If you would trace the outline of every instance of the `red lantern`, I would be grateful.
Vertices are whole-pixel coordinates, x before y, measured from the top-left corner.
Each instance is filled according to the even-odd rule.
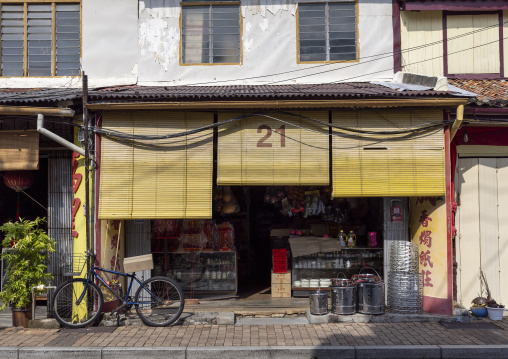
[[[16,221],[20,220],[19,219],[20,213],[19,196],[19,192],[23,191],[28,188],[32,185],[34,180],[33,175],[31,171],[7,171],[4,176],[4,182],[6,186],[14,190],[18,193],[17,204],[17,208]]]

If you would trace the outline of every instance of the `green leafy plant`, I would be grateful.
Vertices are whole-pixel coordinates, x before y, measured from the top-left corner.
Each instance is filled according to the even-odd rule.
[[[45,272],[47,267],[46,262],[49,253],[55,250],[55,241],[49,237],[44,230],[39,228],[40,224],[44,223],[45,218],[38,218],[32,221],[20,219],[18,222],[8,222],[3,224],[0,229],[5,235],[2,244],[3,248],[8,248],[12,246],[11,250],[3,252],[1,257],[5,262],[5,282],[0,297],[3,302],[0,310],[4,310],[8,304],[18,308],[24,308],[28,307],[32,300],[31,293],[31,289],[41,284],[46,284],[52,278],[51,274]]]

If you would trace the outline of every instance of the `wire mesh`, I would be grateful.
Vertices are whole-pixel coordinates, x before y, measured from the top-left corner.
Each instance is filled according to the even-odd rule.
[[[390,272],[389,277],[388,296],[388,305],[393,312],[405,314],[419,314],[423,312],[423,279],[421,274],[415,274],[404,272]]]
[[[407,242],[402,241],[393,243],[391,247],[390,258],[390,271],[397,272],[407,272],[415,274],[419,272],[418,248],[417,245],[412,242]]]
[[[73,254],[65,253],[62,255],[61,262],[62,272],[63,276],[77,276],[81,275],[86,265],[86,260],[87,258],[85,254]]]
[[[390,249],[390,271],[388,284],[387,303],[391,310],[396,313],[407,314],[418,314],[423,312],[423,281],[422,276],[419,272],[419,267],[418,246],[412,242],[401,241],[393,243]]]

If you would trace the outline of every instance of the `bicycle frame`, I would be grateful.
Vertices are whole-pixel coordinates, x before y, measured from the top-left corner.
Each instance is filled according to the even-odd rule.
[[[143,286],[141,281],[133,274],[129,274],[94,266],[91,266],[87,274],[86,283],[83,291],[75,304],[79,305],[85,296],[86,292],[87,285],[94,279],[96,279],[102,283],[116,298],[122,302],[122,305],[137,305],[150,304],[154,302],[137,302],[128,300],[132,287],[134,280],[149,293],[151,297],[155,300],[158,298],[147,288]],[[120,275],[124,277],[130,278],[130,282],[127,290],[125,293],[125,298],[120,297],[97,272],[103,272]]]

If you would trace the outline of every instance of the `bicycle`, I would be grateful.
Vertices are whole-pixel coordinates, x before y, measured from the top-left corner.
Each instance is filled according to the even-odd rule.
[[[95,323],[101,314],[104,302],[102,290],[95,282],[101,284],[117,298],[121,304],[114,312],[124,307],[128,309],[134,306],[138,315],[145,325],[160,327],[167,326],[178,320],[184,308],[184,297],[182,289],[173,279],[160,276],[154,277],[142,282],[136,277],[134,273],[130,274],[107,269],[95,266],[96,255],[87,250],[84,255],[74,256],[74,260],[71,264],[70,272],[64,273],[64,275],[80,275],[87,263],[91,263],[87,272],[86,278],[75,278],[61,284],[55,291],[51,306],[54,317],[63,326],[71,328],[82,328]],[[129,278],[131,279],[124,297],[117,292],[101,277],[100,272],[104,272]],[[133,300],[130,293],[135,280],[139,285]]]

